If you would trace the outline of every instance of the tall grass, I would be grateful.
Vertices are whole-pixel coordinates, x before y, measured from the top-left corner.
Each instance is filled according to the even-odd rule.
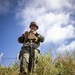
[[[59,54],[55,57],[57,58],[53,58],[51,53],[44,55],[44,54],[39,56],[39,60],[38,65],[37,63],[35,67],[34,74],[33,75],[75,75],[75,51],[71,53],[67,52],[66,53],[65,55]],[[15,65],[6,67],[1,65],[0,66],[0,75],[19,75],[19,67],[18,63],[14,63],[14,64]],[[31,75],[33,74],[29,74]]]
[[[9,67],[1,66],[0,64],[0,75],[19,75],[19,66],[16,62],[13,66],[7,66]]]

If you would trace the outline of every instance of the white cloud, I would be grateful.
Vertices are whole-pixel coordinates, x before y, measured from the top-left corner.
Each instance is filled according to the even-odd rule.
[[[18,12],[17,17],[19,16],[22,17],[23,20],[23,23],[29,22],[29,21],[36,20],[38,19],[39,21],[40,17],[42,17],[42,20],[43,20],[43,18],[47,18],[47,20],[48,20],[48,16],[52,14],[50,14],[52,12],[52,13],[55,13],[55,12],[57,13],[60,12],[62,10],[62,7],[68,7],[68,8],[71,7],[71,5],[68,0],[64,0],[63,2],[62,0],[40,0],[39,2],[38,0],[33,0],[27,3],[27,1],[24,1],[24,0],[20,1],[20,0],[18,0],[19,6],[22,6],[23,5],[23,9],[22,8],[20,8],[20,11]],[[50,18],[49,18],[50,20],[53,20],[53,16],[52,17],[50,16]],[[26,6],[24,7],[24,3],[27,3],[27,4],[25,4]],[[51,10],[55,10],[54,12],[52,12]],[[56,9],[59,9],[60,8],[60,10],[56,10]],[[46,17],[44,17],[46,15]],[[49,15],[46,14],[49,14]],[[56,16],[56,15],[53,15]],[[47,12],[49,12],[47,13]],[[47,22],[48,22],[48,21]]]
[[[44,0],[45,1],[45,4],[47,8],[51,8],[51,9],[58,9],[61,8],[62,6],[64,6],[64,3],[66,4],[66,2],[67,0],[65,0],[65,2],[61,0]],[[62,2],[62,3],[61,2]],[[63,2],[64,2],[64,3]]]
[[[57,24],[61,26],[63,24],[67,24],[68,22],[68,15],[62,13],[58,14],[52,13],[46,13],[44,14],[38,18],[37,17],[37,21],[39,24],[38,23],[39,27],[41,24],[42,28],[48,29],[46,30],[50,30],[50,26],[51,27],[55,25],[56,27],[56,23]],[[42,30],[44,29],[40,29],[40,31]],[[65,17],[65,18],[64,19],[64,17]]]
[[[53,26],[52,27],[49,31],[48,29],[46,35],[47,35],[46,38],[46,42],[53,42],[57,44],[58,43],[60,43],[70,38],[74,38],[75,37],[74,32],[75,29],[74,28],[72,25],[68,25],[68,26],[62,28],[59,23],[56,24]]]
[[[74,38],[75,37],[74,32],[75,32],[75,28],[71,25],[68,25],[69,20],[68,15],[62,13],[58,14],[51,13],[47,14],[43,15],[45,16],[40,16],[39,20],[38,18],[37,20],[39,24],[38,23],[39,27],[39,32],[44,35],[45,37],[45,42],[51,42],[56,43],[60,43],[67,39],[72,38]],[[64,26],[63,27],[63,25],[64,25]],[[46,35],[47,36],[45,36],[45,35]]]
[[[70,51],[74,50],[75,48],[75,41],[74,41],[69,44],[67,45],[63,44],[56,50],[62,53],[63,52],[65,52],[65,50]]]
[[[39,5],[46,8],[47,9],[54,9],[52,10],[57,9],[61,9],[63,7],[69,7],[70,8],[72,6],[69,2],[69,0],[39,0],[41,1],[36,0],[32,0],[32,4],[31,2],[28,6],[32,6],[33,8],[38,6]]]
[[[73,9],[75,7],[71,0],[71,2],[69,0],[41,0],[39,1],[39,0],[31,0],[31,1],[27,1],[27,0],[18,0],[18,3],[20,8],[21,7],[21,10],[23,9],[24,11],[27,11],[27,12],[25,12],[25,14],[31,16],[31,15],[35,15],[36,13],[39,13],[39,14],[44,13],[42,9],[45,9],[46,11],[51,11],[51,10],[54,10],[57,11],[56,9],[60,9],[60,10],[58,10],[58,11],[61,11],[63,9],[63,7],[70,8],[70,9]],[[35,14],[32,13],[35,12]],[[22,11],[21,13],[24,12]],[[27,12],[29,13],[27,14]],[[22,7],[24,7],[22,8]],[[73,6],[74,6],[74,7]],[[65,11],[66,11],[66,10]],[[24,16],[24,15],[23,16]],[[38,16],[38,15],[37,16]]]

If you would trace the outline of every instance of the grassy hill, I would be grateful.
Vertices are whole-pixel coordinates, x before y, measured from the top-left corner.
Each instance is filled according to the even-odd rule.
[[[43,55],[40,55],[38,64],[36,65],[35,69],[35,73],[32,75],[75,75],[75,51],[71,53],[67,52],[65,53],[67,54],[63,55],[57,54],[56,58],[53,58],[51,54],[51,53]],[[14,65],[6,67],[1,65],[0,66],[0,75],[19,75],[19,67],[18,63],[14,63]]]

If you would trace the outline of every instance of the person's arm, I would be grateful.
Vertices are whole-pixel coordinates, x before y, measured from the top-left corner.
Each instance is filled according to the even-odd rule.
[[[20,43],[23,43],[24,41],[24,34],[22,34],[18,39],[19,44]]]
[[[43,42],[44,42],[44,37],[42,35],[38,34],[37,38],[38,36],[38,41]]]
[[[21,35],[18,39],[19,44],[20,43],[24,43],[22,42],[27,41],[28,37],[28,31],[25,31],[25,33]]]

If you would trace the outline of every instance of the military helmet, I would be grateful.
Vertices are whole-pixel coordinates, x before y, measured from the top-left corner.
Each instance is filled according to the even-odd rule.
[[[31,28],[31,26],[36,26],[37,30],[38,29],[38,25],[34,22],[31,22],[30,26],[28,27]]]

